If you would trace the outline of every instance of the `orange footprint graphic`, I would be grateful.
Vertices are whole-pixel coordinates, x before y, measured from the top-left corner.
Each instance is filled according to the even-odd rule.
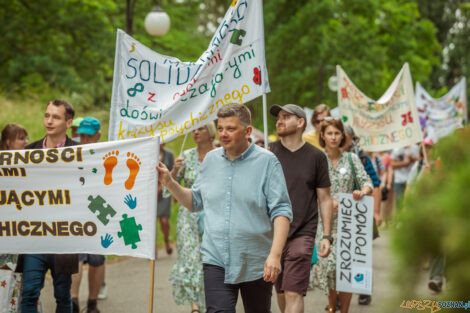
[[[129,176],[125,183],[125,188],[129,190],[133,188],[138,171],[139,173],[141,163],[139,158],[133,153],[128,152],[127,155],[128,159],[126,162],[127,167],[128,165],[129,171],[130,171]]]
[[[110,185],[112,182],[112,172],[118,161],[117,158],[118,154],[119,156],[119,151],[114,151],[107,153],[103,158],[104,162],[103,165],[105,169],[105,173],[104,182],[105,185]]]

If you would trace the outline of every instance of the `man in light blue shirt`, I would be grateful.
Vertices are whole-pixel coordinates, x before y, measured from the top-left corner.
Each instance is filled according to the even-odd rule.
[[[164,165],[160,163],[157,167],[160,181],[182,205],[190,209],[198,210],[205,208],[205,229],[201,250],[204,266],[206,302],[207,312],[234,312],[240,289],[246,313],[270,313],[272,286],[281,271],[280,260],[292,217],[292,210],[282,168],[276,157],[271,152],[248,142],[252,129],[250,112],[245,106],[235,103],[226,105],[218,111],[218,133],[222,148],[213,150],[207,154],[201,166],[201,171],[192,189],[183,188],[173,179]]]

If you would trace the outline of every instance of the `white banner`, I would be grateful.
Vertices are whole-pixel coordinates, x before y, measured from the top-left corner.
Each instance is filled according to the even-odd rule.
[[[157,183],[156,165],[158,158],[158,137],[152,137],[114,142],[109,142],[53,149],[0,151],[0,253],[82,253],[126,255],[154,259],[155,253]]]
[[[364,94],[355,86],[340,66],[337,66],[337,72],[339,88],[338,89],[338,104],[343,122],[352,126],[357,136],[360,136],[360,145],[363,150],[368,151],[383,151],[406,146],[422,141],[422,133],[420,127],[419,119],[415,104],[412,82],[408,64],[406,63],[401,70],[391,85],[379,100],[375,101]]]
[[[371,295],[372,291],[372,260],[373,218],[373,198],[369,196],[365,196],[359,201],[354,201],[352,194],[340,193],[338,213],[337,238],[336,283],[336,290],[339,291]]]
[[[110,115],[109,138],[113,140],[160,135],[164,143],[216,119],[217,110],[226,104],[235,102],[244,103],[270,91],[265,63],[262,0],[240,0],[233,1],[212,39],[208,48],[196,62],[183,62],[176,58],[165,56],[153,51],[119,29],[117,37],[113,85]]]
[[[416,84],[416,104],[422,125],[426,127],[426,137],[430,137],[435,141],[450,134],[456,129],[463,126],[467,118],[466,80],[464,77],[460,82],[456,85],[444,96],[440,98],[432,98],[421,85],[418,81]]]

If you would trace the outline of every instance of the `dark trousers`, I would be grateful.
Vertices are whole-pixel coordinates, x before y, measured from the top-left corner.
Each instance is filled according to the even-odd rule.
[[[54,290],[54,294],[57,306],[56,309],[56,313],[72,313],[72,306],[70,293],[71,283],[71,274],[56,274],[54,268],[54,255],[48,254],[32,254],[24,256],[23,275],[23,287],[21,307],[21,313],[37,313],[37,304],[40,293],[44,285],[44,280],[47,270],[50,269],[52,274]]]
[[[206,313],[235,313],[239,290],[241,293],[245,313],[270,313],[272,290],[272,283],[265,282],[262,278],[258,280],[236,284],[224,284],[225,269],[217,266],[207,264],[203,264],[205,292],[206,305],[207,309]]]

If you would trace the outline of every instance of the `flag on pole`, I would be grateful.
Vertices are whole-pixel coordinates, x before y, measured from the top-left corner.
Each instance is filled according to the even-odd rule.
[[[183,62],[176,58],[162,55],[148,48],[121,30],[117,34],[114,74],[110,115],[109,138],[114,140],[161,135],[162,143],[171,140],[216,119],[217,110],[230,102],[244,103],[270,91],[265,61],[262,0],[239,0],[233,1],[216,31],[206,51],[194,62]]]
[[[338,105],[340,109],[341,118],[343,122],[351,126],[360,139],[360,145],[363,150],[368,151],[383,151],[406,146],[422,141],[422,132],[420,126],[418,114],[416,109],[411,76],[408,64],[406,63],[390,86],[380,99],[376,101],[368,97],[357,88],[349,78],[341,67],[337,65],[338,89]]]
[[[426,130],[426,137],[432,138],[436,143],[437,140],[450,134],[456,129],[463,126],[467,118],[466,80],[464,77],[445,96],[438,98],[432,98],[419,82],[416,83],[416,104],[421,123]]]

